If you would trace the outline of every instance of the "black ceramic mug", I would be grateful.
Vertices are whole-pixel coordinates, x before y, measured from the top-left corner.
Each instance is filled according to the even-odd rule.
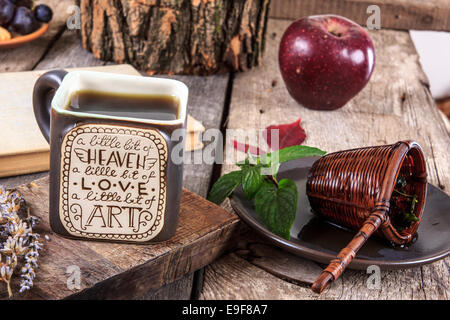
[[[86,71],[75,71],[68,73],[61,69],[43,74],[35,84],[33,98],[35,117],[44,136],[50,144],[50,227],[56,232],[67,237],[129,242],[154,242],[166,240],[174,235],[177,225],[182,187],[182,161],[172,159],[172,151],[177,151],[176,156],[182,159],[184,147],[184,136],[188,90],[182,82],[174,80]],[[113,109],[108,112],[87,112],[71,108],[72,101],[82,91],[106,96],[153,97],[170,97],[177,100],[176,116],[170,120],[153,119],[125,113],[117,115]],[[178,130],[179,141],[172,141],[174,130]]]

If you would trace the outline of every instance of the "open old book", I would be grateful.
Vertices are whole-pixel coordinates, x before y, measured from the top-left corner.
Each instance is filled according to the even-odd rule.
[[[44,171],[49,170],[49,145],[42,135],[34,117],[32,102],[32,95],[34,84],[38,77],[47,71],[39,71],[4,73],[0,74],[0,177],[10,176],[35,172]],[[186,140],[186,151],[200,149],[204,146],[199,139],[199,135],[205,130],[202,124],[188,114]],[[78,68],[80,69],[136,75],[140,75],[139,72],[129,65],[113,65],[100,67]]]

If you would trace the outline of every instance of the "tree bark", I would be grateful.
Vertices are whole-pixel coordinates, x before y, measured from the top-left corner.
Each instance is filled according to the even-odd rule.
[[[264,39],[270,0],[244,0],[240,1],[226,0],[80,0],[82,28],[81,32],[83,46],[101,60],[132,64],[139,69],[151,74],[155,73],[198,74],[202,75],[228,71],[244,71],[259,64],[264,47]]]

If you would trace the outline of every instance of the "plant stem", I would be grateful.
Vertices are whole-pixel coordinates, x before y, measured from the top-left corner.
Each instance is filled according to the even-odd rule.
[[[10,299],[13,295],[12,290],[10,285],[10,281],[5,280],[5,281],[7,285],[7,289],[9,297]]]
[[[278,182],[273,175],[267,175],[266,178],[270,181],[274,183],[277,187],[278,189]]]
[[[401,195],[409,198],[413,198],[414,196],[413,195],[409,195],[399,191],[395,189],[394,188],[394,192],[396,192]]]

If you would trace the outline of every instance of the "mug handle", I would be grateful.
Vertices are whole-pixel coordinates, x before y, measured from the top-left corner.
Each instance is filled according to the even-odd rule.
[[[39,77],[35,84],[33,92],[33,108],[36,120],[43,135],[48,142],[50,142],[50,118],[51,102],[56,91],[58,89],[67,73],[65,70],[53,70],[45,73]]]

